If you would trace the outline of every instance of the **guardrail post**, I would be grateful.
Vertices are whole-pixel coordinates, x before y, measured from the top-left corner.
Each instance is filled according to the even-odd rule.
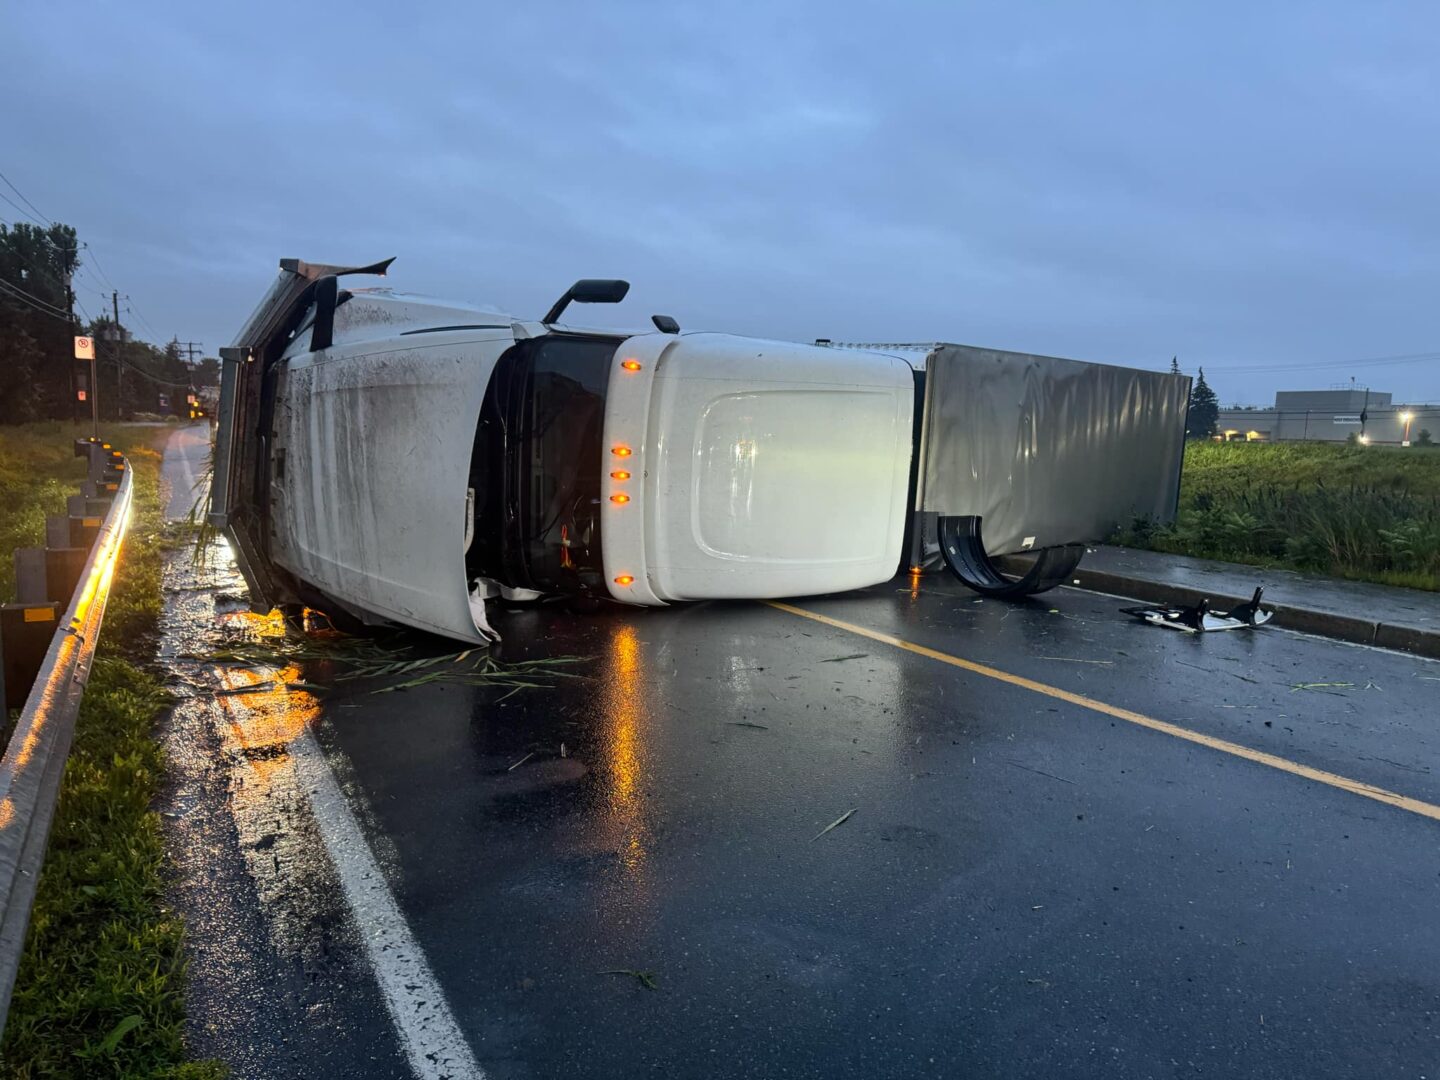
[[[16,600],[21,603],[49,603],[46,568],[45,548],[21,548],[14,551],[15,586]]]
[[[58,548],[24,548],[15,550],[16,586],[17,602],[29,604],[43,604],[57,598],[63,600],[73,593],[89,553],[87,548],[75,548],[68,546]]]
[[[70,541],[70,519],[68,515],[50,514],[46,516],[45,548],[59,548],[71,546]]]
[[[0,699],[5,709],[20,708],[24,705],[43,662],[56,628],[60,612],[60,603],[32,604],[15,603],[0,605]]]

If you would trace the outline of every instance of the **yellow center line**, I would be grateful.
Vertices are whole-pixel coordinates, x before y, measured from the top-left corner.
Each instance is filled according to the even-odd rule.
[[[1079,694],[907,641],[889,634],[777,601],[766,601],[771,607],[974,673],[1240,758],[1440,821],[1440,806],[1160,720]]]

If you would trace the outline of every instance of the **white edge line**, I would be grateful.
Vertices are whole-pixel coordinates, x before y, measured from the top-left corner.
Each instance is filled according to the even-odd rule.
[[[311,801],[314,817],[359,930],[379,988],[415,1076],[424,1080],[483,1080],[484,1076],[449,1007],[448,1002],[398,906],[333,773],[310,729],[305,730],[288,745],[298,777]]]

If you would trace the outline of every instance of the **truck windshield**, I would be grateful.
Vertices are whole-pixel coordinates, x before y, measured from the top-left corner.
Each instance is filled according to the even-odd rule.
[[[600,541],[600,478],[606,387],[619,338],[552,335],[516,346],[501,359],[491,383],[472,470],[477,506],[476,562],[488,563],[503,581],[542,591],[604,591]]]

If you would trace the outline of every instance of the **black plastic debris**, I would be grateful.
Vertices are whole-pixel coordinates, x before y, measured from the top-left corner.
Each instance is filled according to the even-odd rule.
[[[1129,614],[1149,624],[1190,632],[1205,632],[1222,631],[1263,625],[1273,617],[1273,610],[1265,610],[1260,607],[1264,589],[1260,586],[1256,588],[1250,601],[1226,611],[1210,611],[1208,599],[1202,599],[1198,604],[1189,606],[1146,605],[1121,609],[1122,613]]]

